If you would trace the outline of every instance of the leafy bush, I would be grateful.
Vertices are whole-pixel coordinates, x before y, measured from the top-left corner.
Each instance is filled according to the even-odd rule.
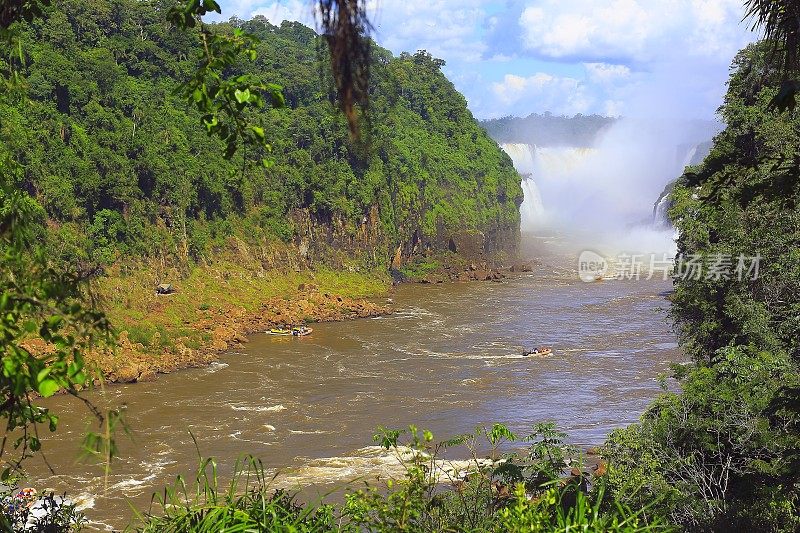
[[[95,215],[91,225],[87,228],[87,235],[94,260],[101,264],[111,264],[115,261],[117,247],[126,242],[126,230],[125,223],[118,212],[107,209],[103,209]]]
[[[434,273],[442,268],[442,263],[436,259],[430,258],[419,258],[400,267],[400,272],[405,279],[417,281],[420,280],[429,274]]]
[[[210,459],[202,460],[195,476],[195,484],[190,491],[184,479],[180,476],[174,486],[166,488],[162,495],[154,495],[154,504],[147,513],[138,515],[137,531],[160,533],[166,532],[269,531],[292,531],[299,532],[326,531],[335,529],[332,507],[324,505],[314,508],[307,507],[297,502],[294,496],[282,490],[268,491],[269,480],[260,461],[252,457],[247,457],[236,464],[232,481],[226,488],[219,485],[216,461]],[[154,509],[159,509],[163,514],[154,514]]]
[[[781,430],[794,422],[791,412],[768,413],[768,408],[787,381],[797,383],[800,379],[786,358],[768,353],[751,354],[740,348],[720,349],[712,364],[678,372],[683,390],[678,394],[666,394],[649,407],[639,423],[613,433],[605,447],[605,456],[609,461],[609,483],[615,493],[630,495],[620,499],[635,508],[657,501],[653,511],[694,531],[736,526],[744,530],[794,531],[800,524],[797,492],[785,478],[791,475],[790,453],[799,441]],[[773,506],[789,511],[785,513],[774,513]],[[632,487],[640,487],[639,492],[630,492]]]
[[[396,458],[403,474],[379,486],[366,485],[360,489],[349,488],[342,506],[298,503],[295,495],[273,489],[260,461],[251,457],[238,462],[231,483],[224,489],[219,487],[216,463],[210,459],[202,460],[191,488],[180,478],[161,495],[154,496],[155,506],[139,517],[138,531],[261,531],[420,532],[592,531],[646,532],[670,530],[663,523],[606,497],[602,478],[594,479],[580,468],[573,448],[563,446],[562,435],[551,425],[538,425],[530,436],[520,440],[502,424],[436,443],[432,434],[412,426],[407,431],[380,429],[374,440]],[[468,459],[448,460],[440,456],[447,450],[456,448],[467,452]],[[513,445],[532,442],[525,451],[500,451]],[[509,475],[522,477],[513,486],[505,482]],[[564,469],[569,466],[578,471],[565,478]]]

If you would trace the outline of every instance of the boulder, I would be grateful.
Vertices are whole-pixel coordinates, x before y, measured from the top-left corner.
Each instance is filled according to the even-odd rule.
[[[419,282],[426,284],[436,284],[443,283],[445,280],[441,274],[432,273],[423,277]]]
[[[474,272],[474,279],[478,281],[488,281],[492,279],[492,274],[490,271],[484,270],[479,270]]]
[[[510,271],[515,273],[530,272],[532,271],[532,264],[528,262],[520,262],[512,265]]]
[[[138,377],[136,381],[139,382],[148,382],[156,380],[156,375],[155,371],[149,368],[142,368]]]
[[[138,379],[140,373],[139,369],[137,365],[128,365],[123,367],[116,370],[113,374],[112,381],[119,383],[135,383]]]
[[[156,293],[162,295],[171,294],[176,292],[173,284],[163,283],[156,286]]]

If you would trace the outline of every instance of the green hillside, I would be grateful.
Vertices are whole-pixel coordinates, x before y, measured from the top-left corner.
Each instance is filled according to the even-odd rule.
[[[677,242],[681,258],[670,308],[682,347],[694,360],[694,364],[675,368],[682,392],[664,395],[651,405],[639,423],[613,434],[608,446],[613,481],[620,492],[630,491],[636,495],[628,501],[634,507],[653,505],[652,511],[689,531],[797,531],[800,526],[798,507],[800,499],[800,311],[800,120],[796,114],[778,113],[770,103],[778,92],[781,75],[772,63],[771,42],[749,45],[735,57],[725,101],[719,112],[727,127],[715,137],[709,156],[678,179],[672,194],[671,219],[680,233]],[[699,275],[692,273],[691,261],[700,266]]]
[[[501,143],[520,143],[533,144],[541,146],[573,146],[592,147],[598,137],[615,123],[617,119],[598,115],[583,115],[579,114],[571,117],[555,115],[548,112],[543,114],[531,114],[526,117],[505,117],[494,119],[482,120],[481,125],[492,137]]]
[[[265,110],[257,120],[273,141],[271,154],[239,152],[230,162],[200,126],[199,116],[174,91],[194,71],[200,56],[194,35],[175,31],[165,20],[165,6],[156,1],[100,0],[90,2],[64,1],[25,31],[27,102],[0,107],[2,134],[9,141],[4,147],[25,165],[20,185],[31,192],[46,211],[53,252],[66,259],[109,264],[122,257],[162,257],[190,262],[208,258],[233,235],[252,243],[275,241],[293,242],[308,248],[311,255],[324,260],[332,248],[365,259],[374,266],[386,265],[399,245],[407,254],[424,249],[445,250],[452,233],[470,229],[485,233],[489,248],[494,242],[514,244],[518,229],[519,179],[510,161],[476,123],[463,98],[441,72],[442,63],[424,52],[396,57],[376,46],[373,51],[372,92],[360,145],[350,142],[345,120],[335,110],[320,40],[311,29],[288,21],[277,28],[261,16],[247,22],[233,19],[217,29],[242,28],[260,38],[256,61],[241,60],[240,70],[284,87],[287,108]],[[264,157],[270,161],[268,169],[259,164]]]

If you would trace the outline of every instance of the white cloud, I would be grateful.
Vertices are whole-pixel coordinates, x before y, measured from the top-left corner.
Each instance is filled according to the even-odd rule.
[[[754,37],[740,21],[743,15],[741,0],[366,0],[368,15],[375,28],[374,36],[380,45],[396,53],[424,49],[447,62],[446,73],[466,98],[473,112],[480,117],[548,111],[559,113],[645,114],[656,112],[710,118],[721,102],[729,63],[736,52]],[[220,0],[224,18],[235,15],[245,19],[261,14],[277,25],[284,19],[296,20],[314,28],[314,0]]]
[[[448,60],[458,60],[472,62],[480,60],[487,47],[476,31],[486,22],[492,23],[485,11],[485,3],[478,0],[432,0],[428,1],[412,0],[373,0],[367,4],[368,14],[375,28],[375,36],[382,45],[397,53],[404,51],[414,52],[419,49],[425,49],[433,55]]]
[[[618,65],[603,63],[584,63],[583,65],[587,72],[589,80],[595,83],[602,83],[607,84],[622,79],[630,77],[631,73],[631,69],[624,65]]]
[[[257,15],[261,15],[267,18],[272,24],[279,25],[283,20],[297,21],[315,28],[314,4],[303,0],[285,0],[260,5],[254,9],[253,4],[257,3],[253,0],[244,0],[244,3],[248,5],[244,12],[244,18],[248,19]]]
[[[487,48],[477,32],[485,24],[491,24],[491,19],[485,11],[485,3],[478,0],[367,0],[366,5],[367,14],[374,28],[374,36],[380,44],[396,53],[404,51],[413,52],[423,48],[438,58],[472,62],[480,60]],[[279,24],[283,20],[299,21],[312,27],[316,26],[314,15],[315,0],[222,0],[221,4],[223,9],[223,19],[233,15],[248,19],[256,15],[263,15],[274,24]]]
[[[657,60],[665,55],[680,53],[692,56],[707,56],[723,53],[730,57],[743,45],[742,28],[739,23],[743,14],[741,0],[600,0],[540,0],[536,5],[524,9],[519,20],[526,48],[542,56],[553,58],[576,57],[601,60],[611,58],[621,61],[643,62]]]
[[[603,105],[603,115],[613,117],[617,117],[621,116],[624,108],[624,102],[620,100],[606,100]]]
[[[489,58],[490,61],[495,62],[506,63],[512,61],[513,59],[512,57],[504,54],[496,54]]]
[[[545,110],[569,115],[588,112],[594,100],[587,94],[585,85],[575,78],[555,76],[540,72],[528,77],[524,77],[511,74],[506,74],[501,82],[496,82],[491,85],[492,91],[497,100],[505,109],[514,110],[518,109]]]

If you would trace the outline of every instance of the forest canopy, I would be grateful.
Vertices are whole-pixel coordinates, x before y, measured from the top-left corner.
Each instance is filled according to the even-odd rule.
[[[351,143],[347,120],[335,110],[335,92],[321,38],[312,30],[294,21],[275,26],[261,16],[247,22],[236,18],[212,26],[218,33],[242,29],[258,38],[256,60],[242,59],[228,75],[249,74],[262,82],[281,85],[285,108],[266,107],[247,119],[263,126],[271,151],[242,150],[230,160],[223,158],[220,141],[206,136],[197,113],[174,90],[194,72],[200,54],[192,32],[176,32],[166,20],[167,4],[158,1],[102,0],[60,2],[22,31],[28,100],[0,105],[0,127],[7,142],[2,150],[23,164],[21,184],[44,208],[54,252],[65,258],[108,263],[123,255],[141,256],[175,254],[197,259],[208,254],[219,241],[236,232],[251,238],[292,240],[295,231],[287,214],[300,208],[324,224],[335,219],[353,227],[376,206],[388,245],[395,246],[416,234],[430,240],[457,229],[489,230],[516,226],[521,192],[511,161],[476,123],[463,98],[440,71],[442,63],[424,51],[396,56],[376,46],[372,48],[369,113],[363,120],[362,144]]]

